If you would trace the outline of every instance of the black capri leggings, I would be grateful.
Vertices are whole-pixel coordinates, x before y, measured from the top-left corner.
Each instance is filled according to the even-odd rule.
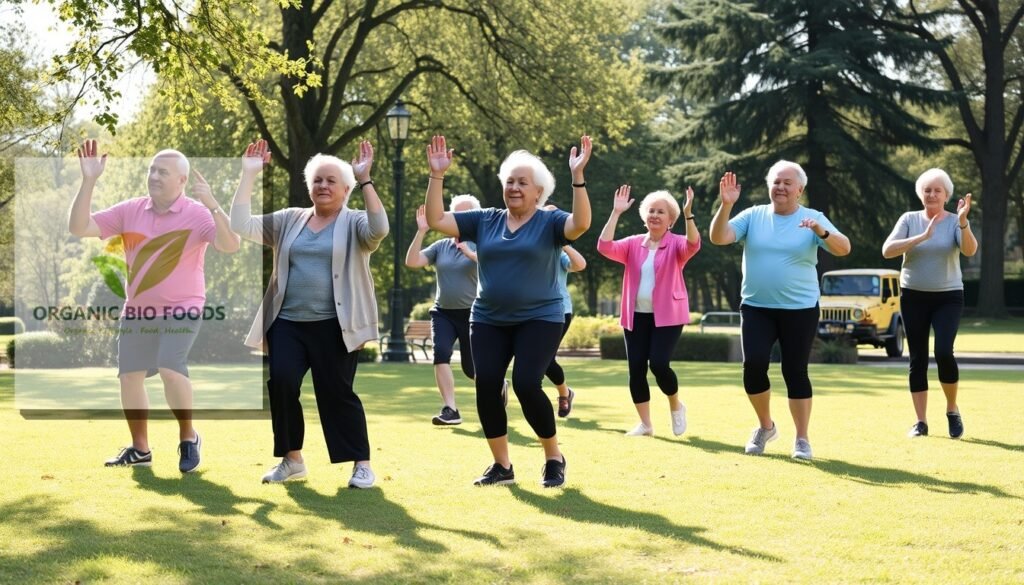
[[[950,384],[959,382],[958,368],[954,355],[954,343],[958,330],[964,302],[962,290],[931,292],[920,291],[903,288],[901,295],[901,312],[904,324],[910,359],[909,372],[909,388],[911,392],[928,391],[928,343],[931,329],[935,330],[934,354],[940,382]]]
[[[653,313],[634,312],[633,329],[624,331],[629,373],[629,386],[633,404],[650,402],[650,389],[647,377],[648,364],[655,377],[659,388],[667,397],[678,393],[678,378],[670,366],[671,357],[683,329],[683,325],[655,327]]]
[[[565,377],[563,369],[557,361],[557,359],[553,357],[545,373],[546,377],[557,386],[565,383]],[[559,347],[570,326],[573,317],[573,313],[566,313],[561,335],[559,339]]]
[[[461,356],[461,368],[466,377],[472,379],[475,375],[470,339],[469,327],[470,309],[445,309],[436,307],[430,311],[433,351],[433,364],[450,364],[455,341],[459,341]]]
[[[743,304],[741,308],[741,339],[743,354],[743,380],[746,393],[752,395],[770,390],[770,381],[768,375],[771,349],[777,339],[781,352],[781,368],[789,399],[807,399],[812,397],[812,388],[808,375],[808,365],[812,344],[816,334],[820,311],[818,306],[806,309],[779,309],[755,307]]]
[[[525,418],[540,439],[555,437],[555,420],[551,402],[542,390],[542,381],[545,369],[557,351],[563,323],[532,320],[513,325],[499,326],[471,322],[470,330],[476,369],[476,393],[478,414],[486,437],[490,439],[507,435],[507,418],[501,395],[501,391],[509,364],[514,357],[512,380],[514,391],[522,407]]]

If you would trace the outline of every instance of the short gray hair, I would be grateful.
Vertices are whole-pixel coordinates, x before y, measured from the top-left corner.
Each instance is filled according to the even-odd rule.
[[[316,154],[309,160],[304,169],[304,176],[308,191],[311,193],[313,188],[313,183],[317,170],[323,166],[331,166],[338,170],[342,183],[349,187],[343,205],[347,204],[348,197],[356,186],[356,182],[353,170],[351,165],[335,156],[322,154]]]
[[[798,180],[802,187],[806,188],[807,184],[807,175],[803,168],[796,162],[785,160],[780,160],[769,168],[766,178],[767,188],[771,190],[774,182],[780,172],[787,169],[792,169],[796,171]]]
[[[514,169],[522,167],[531,168],[534,182],[543,189],[537,203],[537,207],[542,207],[555,188],[555,177],[541,159],[525,150],[517,150],[508,155],[501,164],[498,176],[503,187]]]
[[[163,157],[173,157],[178,161],[177,166],[180,173],[187,178],[190,174],[190,163],[185,155],[179,151],[174,149],[164,149],[154,155],[152,161],[154,161],[158,158]]]
[[[639,213],[642,220],[646,226],[646,218],[650,208],[656,201],[663,201],[667,204],[673,223],[677,220],[680,214],[680,208],[676,199],[666,190],[658,190],[650,193],[644,197],[639,206]]]
[[[919,198],[922,194],[923,188],[929,183],[937,179],[941,180],[949,198],[953,198],[954,189],[954,185],[948,173],[939,168],[930,168],[922,173],[915,182],[915,190]]]
[[[449,206],[449,210],[453,211],[458,204],[465,203],[471,203],[471,209],[481,209],[481,204],[477,197],[470,194],[460,194],[452,197]]]

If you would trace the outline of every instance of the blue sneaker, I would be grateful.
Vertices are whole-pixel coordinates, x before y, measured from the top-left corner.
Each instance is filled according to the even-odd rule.
[[[962,418],[959,412],[947,412],[946,414],[948,421],[949,434],[951,438],[958,439],[963,435],[964,430]]]
[[[185,473],[193,472],[197,469],[200,463],[200,453],[201,439],[197,431],[195,441],[182,441],[179,445],[178,450],[180,458],[179,461],[179,468],[180,472]]]

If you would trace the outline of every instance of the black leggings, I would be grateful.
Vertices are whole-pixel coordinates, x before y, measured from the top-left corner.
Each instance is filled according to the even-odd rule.
[[[911,392],[928,391],[928,343],[931,328],[935,330],[934,354],[940,382],[950,384],[957,383],[959,379],[958,367],[954,355],[954,343],[958,330],[964,302],[962,290],[927,292],[903,288],[901,296],[901,312],[904,324],[910,359],[909,372],[909,388]]]
[[[338,321],[334,319],[311,322],[293,322],[277,317],[267,332],[269,370],[268,389],[274,440],[274,457],[283,457],[290,451],[302,449],[304,440],[304,421],[300,395],[301,385],[307,372],[311,370],[315,397],[331,463],[370,460],[370,454],[365,413],[361,401],[354,392],[353,384],[357,366],[358,351],[347,351]]]
[[[540,439],[555,437],[555,419],[550,399],[543,393],[542,382],[545,368],[551,361],[557,350],[562,329],[562,323],[533,320],[513,325],[499,326],[471,322],[471,343],[475,357],[477,410],[487,439],[497,438],[507,434],[507,418],[501,395],[501,391],[509,364],[514,357],[512,380],[514,391],[522,407],[525,418]]]
[[[628,364],[630,393],[634,404],[649,402],[651,397],[647,376],[648,364],[655,377],[660,390],[667,396],[675,395],[678,391],[678,381],[676,375],[670,366],[670,361],[684,325],[655,326],[653,313],[634,312],[633,330],[624,330],[624,334]]]
[[[430,311],[433,352],[433,364],[450,364],[456,338],[460,345],[462,371],[468,379],[473,379],[475,375],[469,332],[470,309],[449,309],[435,308]]]
[[[545,374],[550,381],[557,386],[565,383],[565,377],[563,369],[558,362],[556,358],[552,358],[551,362],[548,367]],[[559,340],[559,346],[570,326],[573,317],[573,313],[566,313],[561,336]]]
[[[813,342],[816,336],[820,310],[818,306],[806,309],[777,309],[756,307],[743,304],[741,308],[741,339],[743,354],[743,380],[746,393],[752,396],[770,390],[768,371],[772,347],[777,339],[781,352],[781,368],[789,399],[807,399],[812,397],[812,388],[808,375],[808,363]]]

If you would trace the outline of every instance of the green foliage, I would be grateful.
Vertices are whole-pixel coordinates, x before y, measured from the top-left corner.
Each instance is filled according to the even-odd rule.
[[[56,333],[45,331],[19,333],[8,343],[7,352],[10,367],[33,368],[44,368],[67,367],[66,345],[65,341]],[[15,362],[16,352],[22,354],[20,360]]]
[[[812,347],[810,359],[810,363],[842,364],[853,364],[857,363],[858,357],[858,352],[856,344],[847,336],[841,336],[836,338],[828,340],[823,340],[819,338],[815,338]]]
[[[432,298],[431,300],[421,302],[414,305],[410,314],[409,318],[413,320],[430,320],[430,309],[434,306],[435,302]]]
[[[19,334],[25,331],[24,323],[19,317],[0,317],[0,335]]]
[[[578,349],[599,347],[600,339],[605,336],[621,335],[621,327],[616,317],[608,316],[597,317],[583,316],[575,316],[562,342],[562,346],[571,349]]]
[[[683,333],[672,354],[672,361],[721,362],[729,361],[730,349],[734,336],[721,334],[699,333]],[[605,336],[600,338],[600,354],[602,359],[625,360],[627,356],[624,337],[620,336]]]
[[[369,363],[376,362],[379,357],[379,347],[375,344],[368,344],[363,346],[359,351],[358,357],[357,359],[359,363]]]

